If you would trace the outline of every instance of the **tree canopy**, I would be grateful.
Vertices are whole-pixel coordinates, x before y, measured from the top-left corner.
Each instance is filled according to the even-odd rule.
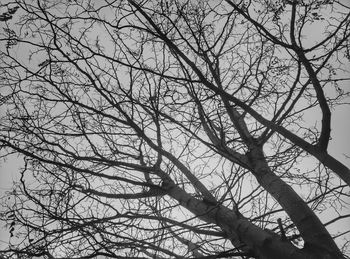
[[[0,154],[3,159],[16,155],[23,162],[18,183],[3,198],[0,219],[6,223],[11,236],[8,246],[1,251],[4,258],[94,258],[98,256],[115,258],[349,258],[350,227],[333,227],[349,216],[350,169],[328,150],[332,137],[332,115],[343,105],[349,105],[349,89],[345,84],[349,81],[350,39],[350,5],[345,1],[305,0],[266,0],[260,1],[238,0],[111,0],[105,1],[75,0],[21,1],[6,1],[0,5],[0,55],[1,87]]]

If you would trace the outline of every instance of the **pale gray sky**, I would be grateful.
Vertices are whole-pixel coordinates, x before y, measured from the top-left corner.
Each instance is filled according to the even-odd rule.
[[[329,146],[329,153],[350,167],[350,159],[345,156],[350,156],[350,121],[349,117],[350,113],[350,105],[339,107],[333,112],[332,125],[332,139]],[[19,178],[19,168],[23,162],[14,155],[12,155],[5,161],[0,160],[0,195],[2,196],[8,191],[10,191],[14,181],[17,181]],[[7,245],[9,238],[9,234],[7,229],[1,228],[0,231],[0,250],[3,245]],[[346,226],[350,225],[350,219],[345,219],[347,220],[339,221],[336,225],[338,227],[343,224]],[[345,88],[350,88],[350,81],[339,83]],[[310,116],[310,120],[313,116],[313,114],[309,114],[306,116]],[[0,112],[3,112],[3,108],[4,107],[0,108]],[[316,34],[317,34],[317,31],[312,31]],[[348,75],[350,78],[350,73]],[[350,197],[349,202],[350,204]]]

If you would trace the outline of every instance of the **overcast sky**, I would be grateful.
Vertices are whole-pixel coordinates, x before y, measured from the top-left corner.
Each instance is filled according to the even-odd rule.
[[[345,164],[350,167],[350,159],[345,156],[350,156],[350,122],[349,118],[350,112],[350,105],[339,107],[333,111],[332,124],[332,139],[329,146],[329,153],[331,154]],[[0,160],[0,195],[2,196],[6,194],[6,192],[10,191],[13,183],[19,179],[19,169],[22,163],[15,155],[11,155],[6,161]],[[0,248],[4,245],[8,245],[9,234],[7,229],[0,228]],[[346,88],[350,88],[350,82],[343,82],[339,84]],[[350,218],[339,222],[338,224],[350,224]],[[5,107],[0,107],[0,112],[3,112]],[[312,118],[314,114],[308,114],[309,117]],[[308,120],[308,117],[304,118]],[[347,76],[350,77],[350,74]]]

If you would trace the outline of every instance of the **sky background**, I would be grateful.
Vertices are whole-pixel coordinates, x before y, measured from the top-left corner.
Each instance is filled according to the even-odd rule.
[[[329,153],[337,159],[350,167],[350,157],[350,148],[350,105],[344,105],[332,111],[332,139],[329,146]],[[5,161],[0,159],[0,196],[4,196],[7,192],[11,191],[14,182],[18,181],[19,177],[19,172],[22,162],[16,155],[10,155]],[[9,236],[8,229],[3,228],[3,225],[0,224],[0,248],[8,244]],[[345,225],[343,226],[350,225],[350,218],[339,222],[333,226]],[[339,84],[345,89],[350,89],[350,81],[345,81]],[[315,114],[310,113],[305,116],[305,120],[311,119],[320,113]],[[3,112],[5,107],[0,107],[0,113]],[[317,30],[312,33],[317,34]],[[350,204],[350,197],[349,202]]]
[[[345,164],[350,167],[350,157],[350,148],[350,105],[344,105],[334,110],[332,116],[332,139],[329,145],[329,153]],[[0,196],[4,196],[7,192],[11,191],[14,182],[19,181],[19,171],[23,161],[15,155],[11,155],[5,161],[1,160],[0,163]],[[8,245],[9,235],[9,230],[5,228],[0,221],[0,250],[3,245]],[[336,223],[332,226],[338,229],[342,226],[350,226],[350,218],[347,218]],[[350,83],[343,82],[342,84],[344,88],[350,88]],[[315,114],[309,114],[305,118],[306,121],[309,115],[311,120]],[[0,109],[1,113],[4,109]],[[350,213],[350,209],[349,211],[346,213]],[[350,197],[349,202],[350,204]]]

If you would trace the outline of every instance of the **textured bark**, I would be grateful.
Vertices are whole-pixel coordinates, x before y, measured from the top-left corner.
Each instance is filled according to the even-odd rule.
[[[175,199],[184,207],[190,211],[203,221],[219,225],[234,245],[244,251],[258,258],[275,259],[285,258],[288,259],[320,258],[319,256],[306,250],[301,250],[295,247],[289,241],[283,241],[281,237],[276,234],[269,232],[254,225],[241,215],[238,211],[232,210],[218,204],[209,204],[203,201],[193,197],[187,193],[170,181],[166,181],[163,185],[164,191],[165,189],[168,195]],[[341,257],[332,257],[336,259]]]
[[[249,153],[249,157],[253,167],[253,172],[261,186],[269,192],[279,203],[287,213],[295,224],[300,232],[305,242],[305,246],[315,251],[319,251],[321,255],[328,255],[332,258],[341,258],[342,254],[332,238],[322,223],[312,210],[308,206],[293,189],[280,178],[273,173],[265,160],[262,148],[258,147],[254,147]]]

